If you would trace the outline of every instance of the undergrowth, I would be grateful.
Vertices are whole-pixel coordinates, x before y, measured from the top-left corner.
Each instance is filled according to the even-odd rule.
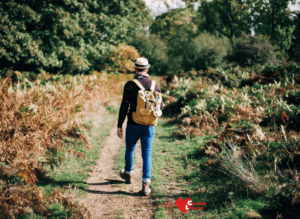
[[[210,205],[200,218],[230,218],[235,217],[246,218],[297,218],[300,203],[299,176],[300,113],[298,93],[300,86],[300,67],[293,63],[287,63],[281,66],[266,66],[247,68],[209,69],[205,71],[190,71],[180,78],[176,78],[169,86],[164,88],[164,101],[169,104],[165,108],[164,114],[170,117],[168,123],[177,127],[170,133],[173,138],[183,141],[186,146],[193,148],[193,162],[199,159],[198,165],[192,165],[194,169],[183,175],[188,182],[197,182],[199,191],[190,194],[205,198]],[[190,141],[207,136],[214,136],[211,140],[201,143],[197,143],[187,146]]]
[[[60,212],[68,218],[72,217],[81,218],[89,216],[89,212],[71,196],[65,195],[71,190],[79,190],[83,185],[83,181],[88,175],[89,167],[99,152],[99,145],[95,149],[88,139],[87,132],[93,126],[87,115],[98,113],[103,116],[104,108],[115,101],[119,101],[126,75],[116,75],[96,72],[92,75],[80,75],[76,76],[64,75],[51,75],[45,72],[39,75],[35,75],[27,72],[12,72],[11,74],[0,80],[1,105],[0,110],[0,162],[0,218],[11,218],[22,217],[26,215],[38,215],[44,218],[55,217]]]

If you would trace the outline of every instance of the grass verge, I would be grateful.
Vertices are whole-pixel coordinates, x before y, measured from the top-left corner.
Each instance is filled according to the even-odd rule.
[[[215,137],[211,136],[205,136],[189,138],[182,140],[172,137],[172,133],[178,129],[176,125],[168,124],[167,119],[162,118],[155,130],[155,135],[152,154],[153,158],[152,181],[151,187],[154,191],[152,197],[156,206],[163,206],[167,201],[172,204],[175,208],[157,207],[154,218],[244,218],[268,218],[258,212],[267,205],[267,200],[261,196],[255,196],[247,192],[246,188],[242,190],[238,191],[240,182],[229,174],[225,174],[220,168],[215,166],[211,168],[204,165],[208,158],[201,156],[199,148]],[[206,206],[192,205],[192,207],[203,207],[203,210],[190,210],[184,214],[176,207],[176,200],[179,198],[185,200],[190,197],[193,203],[205,202]]]
[[[111,127],[114,125],[117,117],[117,106],[107,106],[100,118],[90,115],[87,116],[87,127],[90,130],[87,132],[90,145],[90,147],[82,147],[84,143],[79,140],[67,139],[64,146],[67,150],[67,152],[63,152],[59,151],[61,160],[60,165],[55,166],[52,171],[49,165],[49,173],[46,179],[37,183],[37,186],[43,189],[46,194],[50,194],[56,189],[61,189],[61,192],[76,199],[81,198],[85,193],[84,188],[89,187],[84,183],[89,176],[89,172],[93,172],[90,166],[96,164],[95,160],[98,159],[106,137],[109,136]],[[52,211],[51,218],[67,218],[67,212],[58,202],[49,207]],[[33,216],[29,216],[25,218],[30,218]]]

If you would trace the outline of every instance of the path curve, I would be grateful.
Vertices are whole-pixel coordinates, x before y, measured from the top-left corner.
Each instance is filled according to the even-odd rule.
[[[115,158],[122,146],[125,147],[125,139],[118,138],[117,134],[116,125],[110,130],[110,136],[105,141],[104,147],[101,151],[100,157],[96,162],[98,163],[93,167],[93,171],[90,175],[92,176],[85,182],[90,185],[86,190],[88,194],[80,202],[84,204],[90,211],[93,219],[116,218],[137,219],[141,218],[145,219],[152,218],[154,213],[155,209],[149,196],[141,196],[137,193],[141,190],[142,184],[141,182],[142,178],[142,166],[141,145],[139,140],[135,151],[137,160],[134,163],[134,169],[132,177],[132,184],[128,185],[115,172],[114,166]]]

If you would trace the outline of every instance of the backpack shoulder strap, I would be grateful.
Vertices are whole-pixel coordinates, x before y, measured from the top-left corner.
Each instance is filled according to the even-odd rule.
[[[135,79],[133,80],[132,80],[141,90],[145,90],[145,89],[140,82],[136,79]]]
[[[156,82],[152,80],[152,83],[150,89],[152,92],[155,91],[155,86]]]

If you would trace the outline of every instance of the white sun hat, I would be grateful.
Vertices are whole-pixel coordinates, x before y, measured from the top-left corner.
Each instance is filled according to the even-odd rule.
[[[141,57],[139,59],[138,57],[135,63],[134,62],[134,66],[135,68],[144,69],[149,68],[151,66],[148,62],[148,59]]]

